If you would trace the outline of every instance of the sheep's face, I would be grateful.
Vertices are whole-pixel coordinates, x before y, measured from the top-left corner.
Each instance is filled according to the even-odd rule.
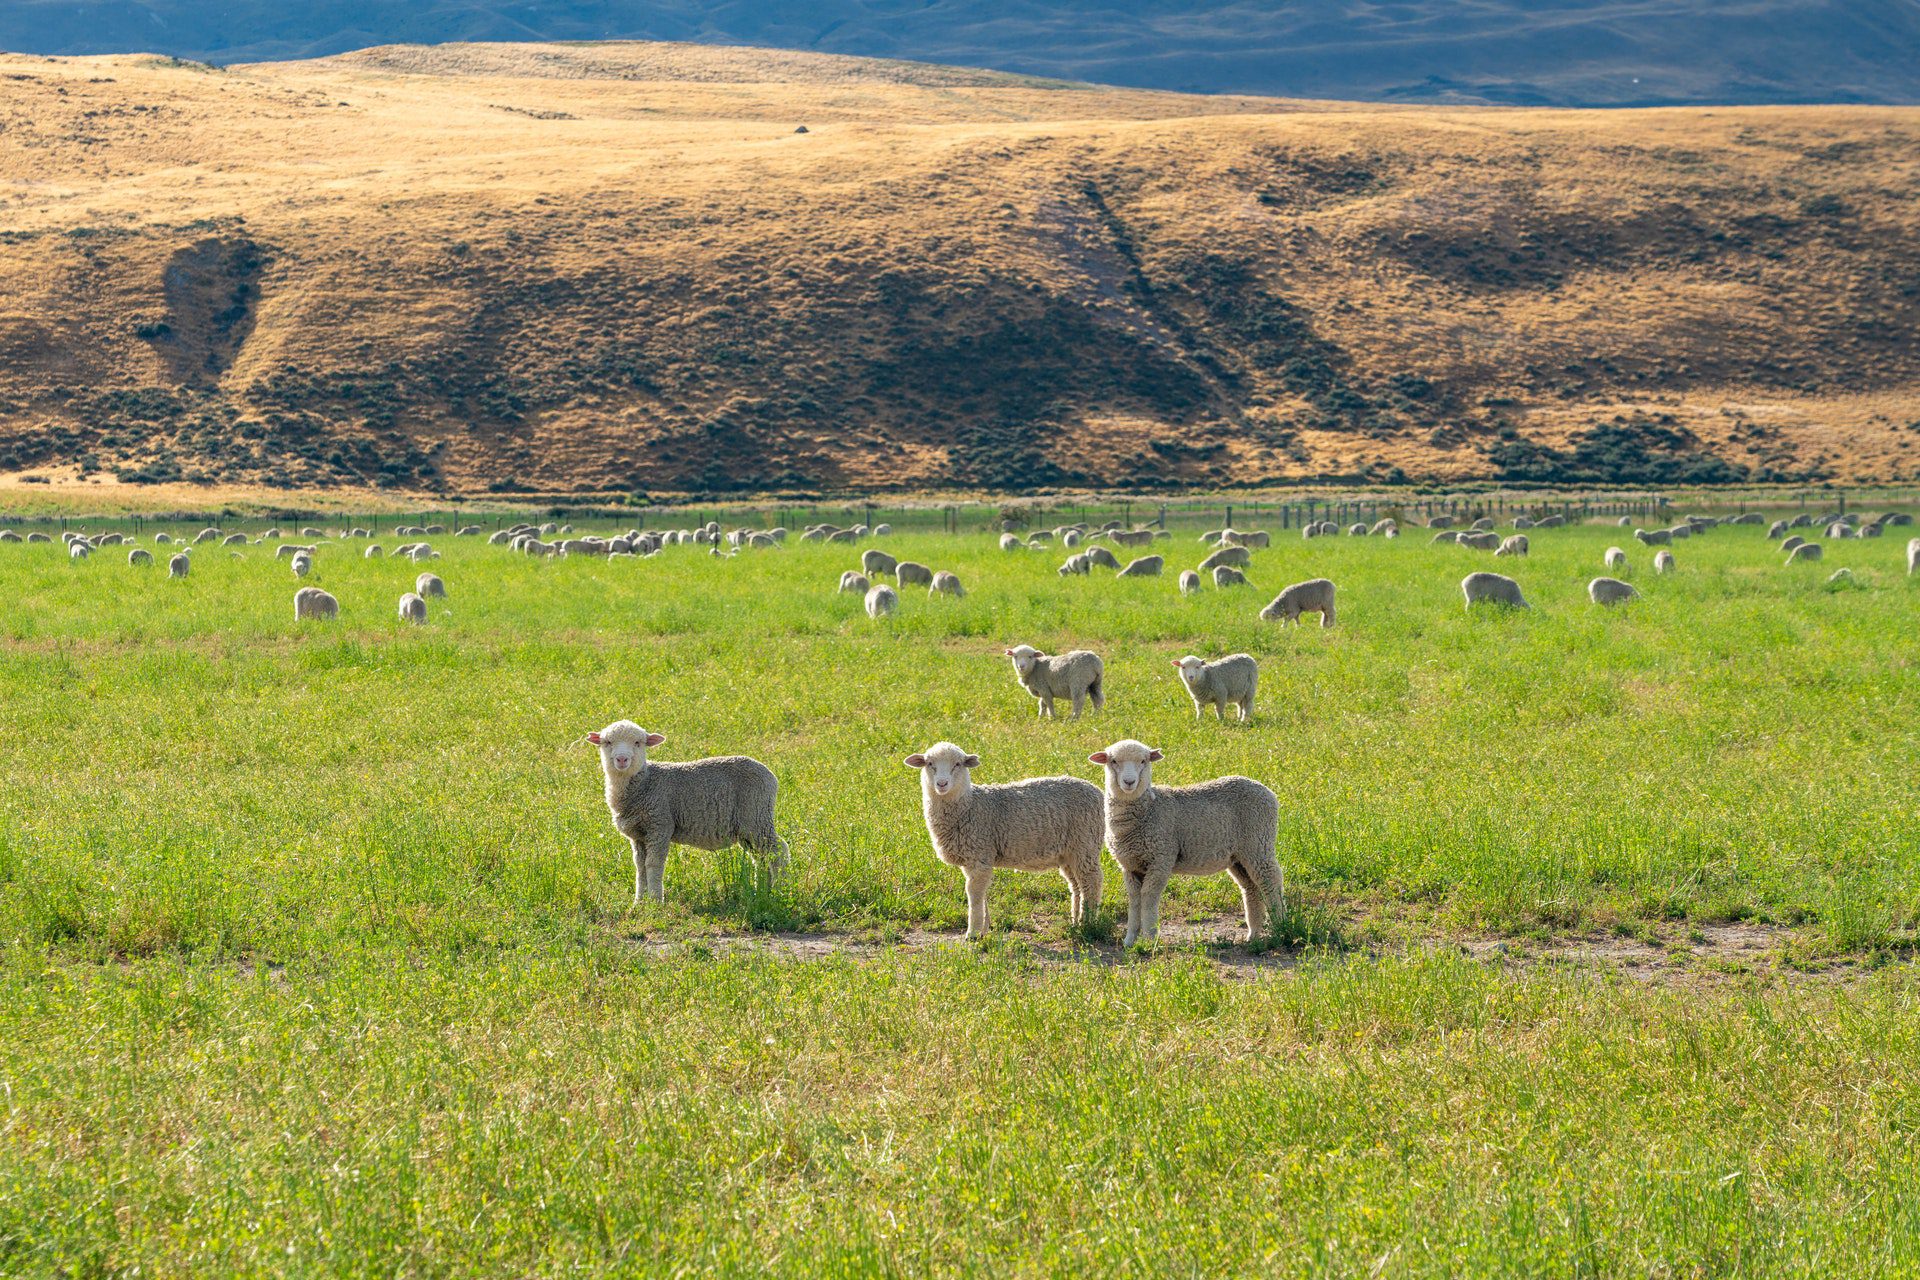
[[[1040,652],[1031,646],[1022,644],[1005,650],[1005,655],[1010,658],[1016,671],[1023,677],[1031,673],[1041,656]]]
[[[665,740],[662,735],[647,732],[632,721],[622,719],[597,732],[590,732],[586,739],[599,747],[604,770],[610,778],[627,776],[645,765],[647,748],[661,744]]]
[[[1128,797],[1138,796],[1150,788],[1152,780],[1152,763],[1163,758],[1162,752],[1136,740],[1121,740],[1103,751],[1093,753],[1088,759],[1105,767],[1108,790],[1111,794]]]
[[[970,770],[979,766],[980,758],[951,743],[941,742],[922,753],[917,753],[906,758],[907,767],[921,770],[923,789],[929,797],[946,798],[965,794],[971,787]]]
[[[1184,683],[1191,685],[1200,677],[1205,665],[1203,660],[1194,655],[1188,655],[1174,662]]]

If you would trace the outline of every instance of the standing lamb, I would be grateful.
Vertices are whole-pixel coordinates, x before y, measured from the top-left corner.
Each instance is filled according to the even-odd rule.
[[[1671,551],[1664,549],[1656,553],[1653,563],[1653,568],[1657,575],[1663,575],[1673,572],[1676,567],[1676,559]]]
[[[1100,900],[1102,884],[1101,852],[1104,834],[1104,809],[1100,789],[1078,778],[1059,776],[992,785],[974,784],[970,772],[979,766],[980,758],[951,743],[942,742],[904,759],[907,766],[921,772],[924,818],[938,859],[964,871],[968,904],[967,938],[981,938],[988,930],[988,893],[995,868],[1029,871],[1059,870],[1070,888],[1070,923],[1080,925]]]
[[[1156,942],[1161,898],[1172,875],[1196,876],[1228,872],[1241,889],[1248,941],[1278,924],[1284,912],[1284,882],[1276,854],[1278,805],[1274,792],[1251,778],[1232,776],[1184,787],[1155,787],[1151,768],[1164,754],[1136,740],[1122,740],[1088,758],[1105,770],[1105,818],[1107,842],[1126,879],[1128,920],[1123,946]]]
[[[1164,558],[1158,554],[1134,559],[1118,572],[1117,577],[1123,578],[1134,577],[1159,576],[1164,565]]]
[[[1294,584],[1286,588],[1258,614],[1260,620],[1299,623],[1303,613],[1319,613],[1323,630],[1335,625],[1335,584],[1323,577]]]
[[[926,565],[910,561],[899,561],[895,570],[898,585],[902,588],[910,584],[917,585],[930,586],[933,579],[933,571]]]
[[[769,859],[771,871],[784,868],[788,845],[777,833],[773,817],[779,784],[767,766],[747,756],[723,756],[682,763],[649,763],[646,752],[666,740],[661,734],[647,732],[630,720],[620,720],[586,737],[600,749],[607,801],[615,828],[631,843],[635,872],[635,906],[644,895],[663,902],[665,864],[671,844],[711,850],[738,844]]]
[[[1603,576],[1591,580],[1589,587],[1589,596],[1593,603],[1608,606],[1639,599],[1639,593],[1630,585],[1617,579]]]
[[[398,620],[416,625],[424,625],[428,619],[428,608],[423,597],[414,592],[407,592],[400,597],[398,607]]]
[[[947,571],[939,571],[933,575],[929,588],[929,595],[944,594],[963,599],[966,593],[957,575]]]
[[[1096,713],[1104,707],[1103,663],[1097,654],[1086,650],[1075,650],[1059,655],[1047,655],[1029,645],[1022,644],[1005,650],[1005,655],[1011,660],[1018,682],[1038,700],[1038,714],[1042,717],[1054,717],[1054,699],[1064,698],[1070,700],[1073,718],[1079,718],[1084,703],[1090,702]]]
[[[338,601],[331,594],[317,587],[301,587],[294,595],[295,621],[338,618]]]
[[[1518,608],[1528,608],[1518,583],[1511,578],[1503,575],[1482,571],[1467,575],[1462,581],[1461,586],[1468,611],[1476,604],[1486,602],[1503,604]]]
[[[877,619],[891,615],[896,611],[898,604],[898,596],[892,587],[883,583],[872,586],[865,596],[865,609],[870,618]]]
[[[1204,709],[1212,705],[1220,721],[1224,722],[1226,706],[1232,705],[1237,708],[1239,722],[1251,721],[1258,680],[1258,664],[1250,654],[1238,653],[1209,663],[1191,654],[1173,662],[1195,706],[1197,719],[1204,719]]]

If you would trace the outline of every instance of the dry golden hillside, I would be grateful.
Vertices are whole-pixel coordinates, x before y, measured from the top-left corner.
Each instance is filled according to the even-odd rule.
[[[219,71],[154,58],[0,59],[0,472],[83,470],[135,480],[645,491],[1258,484],[1308,477],[1652,483],[1771,478],[1910,479],[1920,476],[1920,108],[1787,108],[1581,112],[1371,107],[1125,91],[910,64],[668,44],[410,47]]]

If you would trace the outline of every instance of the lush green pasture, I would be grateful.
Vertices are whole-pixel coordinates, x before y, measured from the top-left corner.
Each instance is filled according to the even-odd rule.
[[[1523,562],[1403,539],[1284,541],[1254,557],[1254,589],[1177,597],[1173,574],[1203,555],[1189,532],[1153,548],[1172,558],[1163,579],[1057,578],[1057,552],[1001,553],[988,535],[903,534],[886,549],[962,575],[964,601],[905,591],[899,616],[876,624],[832,585],[859,549],[799,544],[721,562],[689,546],[646,561],[536,561],[449,536],[431,566],[361,559],[357,543],[324,548],[314,580],[341,599],[339,623],[294,624],[292,573],[265,548],[200,548],[185,582],[109,548],[75,566],[59,546],[0,546],[0,1271],[760,1271],[1199,1274],[1835,1274],[1914,1269],[1915,1000],[1904,961],[1857,981],[1666,991],[1542,970],[1520,978],[1424,949],[1382,960],[1356,941],[1660,929],[1746,918],[1794,927],[1802,951],[1897,957],[1920,919],[1920,582],[1902,576],[1905,536],[1827,544],[1826,563],[1785,569],[1761,530],[1742,526],[1679,545],[1672,578],[1617,529],[1540,530]],[[1126,735],[1164,749],[1164,783],[1246,772],[1279,792],[1291,913],[1283,943],[1321,942],[1304,965],[1240,982],[1194,956],[1042,965],[1021,941],[1064,942],[1062,881],[1003,875],[992,908],[1006,942],[818,962],[658,953],[645,944],[780,929],[886,938],[963,926],[960,877],[930,855],[905,754],[947,737],[981,753],[983,781],[1061,770],[1096,778],[1086,753]],[[628,847],[610,828],[585,731],[624,715],[668,736],[664,759],[744,750],[774,767],[794,872],[769,890],[737,855],[676,852],[665,906],[631,913]],[[1041,722],[1000,652],[1018,642],[1101,651],[1109,674],[1104,716]],[[1243,650],[1262,658],[1261,712],[1252,727],[1196,722],[1170,659]],[[1340,626],[1279,630],[1254,615],[1281,585],[1320,574],[1340,584]],[[1227,882],[1175,882],[1167,917],[1225,935],[1238,897]],[[1643,602],[1606,612],[1584,596],[1608,544],[1629,546]],[[1465,613],[1457,581],[1475,567],[1513,572],[1535,609]],[[399,625],[394,604],[423,567],[449,583],[426,629]]]

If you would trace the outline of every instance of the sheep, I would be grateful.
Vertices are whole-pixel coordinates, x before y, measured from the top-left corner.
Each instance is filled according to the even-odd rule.
[[[1805,543],[1794,549],[1787,559],[1788,564],[1817,561],[1823,559],[1823,548],[1817,543]]]
[[[1461,586],[1468,611],[1476,604],[1486,602],[1503,604],[1518,608],[1529,608],[1517,581],[1503,575],[1482,571],[1467,575],[1462,581]]]
[[[1322,535],[1319,522],[1309,522],[1302,525],[1301,534],[1303,540],[1316,538]]]
[[[1513,522],[1513,526],[1516,531],[1528,530],[1536,527],[1536,522],[1523,514],[1515,518]]]
[[[1908,577],[1920,572],[1920,538],[1914,538],[1909,541],[1907,548],[1907,569]]]
[[[90,545],[83,540],[76,540],[69,544],[69,550],[70,560],[76,562],[85,560],[90,556],[92,549]]]
[[[1385,517],[1375,522],[1369,531],[1372,536],[1384,536],[1391,531],[1397,534],[1398,528],[1398,522],[1392,517]]]
[[[304,577],[310,572],[312,565],[311,557],[303,553],[293,557],[291,561],[291,569],[296,577]]]
[[[363,551],[363,559],[370,559],[381,558],[384,554],[382,547],[376,543],[370,543]]]
[[[1107,535],[1118,546],[1133,548],[1150,545],[1154,537],[1152,530],[1137,530],[1133,531],[1115,530]]]
[[[1276,854],[1278,807],[1274,792],[1251,778],[1232,776],[1184,787],[1155,787],[1151,764],[1164,758],[1162,752],[1130,738],[1088,756],[1090,761],[1103,767],[1105,778],[1104,811],[1107,843],[1125,878],[1129,917],[1122,945],[1157,942],[1160,901],[1171,876],[1229,873],[1241,889],[1248,942],[1267,928],[1276,928],[1284,912],[1284,882]]]
[[[406,592],[399,598],[398,611],[398,620],[420,626],[428,621],[428,607],[423,597],[415,592]]]
[[[142,548],[134,548],[128,552],[128,564],[132,566],[149,565],[153,563],[152,553]]]
[[[864,597],[872,585],[869,579],[862,573],[852,570],[847,570],[841,575],[837,592],[857,594]]]
[[[416,578],[415,591],[424,598],[445,597],[447,593],[443,580],[433,573],[422,573]]]
[[[1251,565],[1251,552],[1243,546],[1234,545],[1222,547],[1207,556],[1198,566],[1198,572],[1205,574],[1222,565],[1244,568]]]
[[[1117,576],[1123,578],[1134,577],[1159,576],[1164,565],[1164,558],[1158,554],[1134,559],[1118,572]]]
[[[1475,550],[1496,551],[1502,544],[1503,539],[1496,533],[1481,531],[1469,531],[1458,534],[1457,543]]]
[[[1851,569],[1843,567],[1834,571],[1827,580],[1828,585],[1835,588],[1852,585],[1853,577]]]
[[[23,541],[22,536],[10,529],[0,530],[0,543],[20,543]]]
[[[1794,516],[1789,522],[1789,528],[1797,528],[1812,527],[1815,518],[1811,513],[1803,512]]]
[[[1082,536],[1078,530],[1068,529],[1060,537],[1061,545],[1069,549],[1079,546],[1083,540]]]
[[[1048,545],[1053,541],[1053,532],[1041,530],[1032,532],[1026,542],[1029,547],[1038,547]]]
[[[1727,523],[1738,525],[1759,525],[1767,523],[1765,518],[1760,512],[1746,512],[1727,521]]]
[[[646,752],[666,740],[623,718],[586,738],[600,750],[607,802],[616,830],[631,843],[635,873],[635,906],[644,895],[664,902],[664,870],[671,845],[714,850],[738,844],[767,859],[775,874],[785,867],[788,849],[773,823],[779,784],[769,768],[748,756],[722,756],[681,763],[650,763]]]
[[[1327,578],[1316,578],[1291,585],[1283,590],[1258,615],[1261,621],[1291,622],[1299,626],[1300,616],[1305,613],[1319,613],[1322,630],[1335,626],[1335,584]]]
[[[1635,529],[1634,534],[1635,539],[1647,546],[1653,546],[1670,544],[1674,539],[1672,530],[1649,530]]]
[[[1265,531],[1228,531],[1223,532],[1223,541],[1230,545],[1253,549],[1264,549],[1270,546],[1271,534]]]
[[[190,558],[185,552],[172,554],[168,563],[168,575],[170,579],[183,579],[188,576],[190,568]]]
[[[1070,700],[1073,718],[1079,718],[1084,704],[1089,703],[1097,713],[1104,707],[1104,666],[1098,655],[1088,650],[1075,650],[1059,655],[1048,655],[1028,645],[1022,644],[1003,651],[1012,663],[1018,683],[1037,699],[1039,717],[1054,717],[1054,699],[1063,698]]]
[[[1544,529],[1562,527],[1567,523],[1566,516],[1557,513],[1544,516],[1534,522],[1534,527]]]
[[[935,573],[929,587],[929,595],[947,594],[957,598],[964,598],[966,593],[960,579],[954,574],[948,571],[940,571]]]
[[[276,548],[275,559],[290,559],[298,555],[305,554],[310,556],[316,551],[315,547],[296,544],[282,544]]]
[[[1181,573],[1178,580],[1178,590],[1181,595],[1190,595],[1199,592],[1202,587],[1202,579],[1196,571],[1188,570]]]
[[[898,585],[902,588],[910,584],[930,586],[933,580],[933,571],[926,565],[910,561],[900,561],[894,571]]]
[[[1777,520],[1769,527],[1766,537],[1770,540],[1779,540],[1785,538],[1788,527],[1788,523],[1784,520]]]
[[[1793,535],[1784,539],[1779,550],[1789,554],[1800,546],[1805,545],[1806,540],[1798,535]]]
[[[96,548],[100,547],[122,545],[126,540],[123,534],[110,532],[102,535],[94,540]],[[236,535],[244,542],[244,535]]]
[[[1355,522],[1348,527],[1347,532],[1349,536],[1361,537],[1369,535],[1369,526],[1363,522]]]
[[[896,611],[898,604],[898,597],[893,588],[883,583],[872,586],[866,594],[864,602],[866,611],[869,617],[875,619],[891,615]]]
[[[746,546],[751,549],[777,549],[780,545],[779,541],[770,532],[762,531],[751,532],[746,540]],[[612,549],[616,551],[619,549],[617,540]]]
[[[1529,554],[1530,542],[1525,534],[1514,534],[1501,541],[1494,554],[1498,556],[1515,556],[1524,557]]]
[[[1453,516],[1444,514],[1430,517],[1427,523],[1428,528],[1436,530],[1443,530],[1453,528],[1457,522]]]
[[[1593,603],[1606,606],[1639,599],[1638,592],[1630,585],[1617,579],[1603,576],[1594,578],[1589,584],[1589,596]]]
[[[1883,527],[1878,523],[1870,523],[1861,527],[1854,536],[1861,538],[1877,538],[1883,536]]]
[[[1387,539],[1396,539],[1400,537],[1400,529],[1396,526],[1389,526],[1382,532],[1381,536]]]
[[[39,532],[30,532],[25,539],[28,544],[39,543],[48,543],[52,540],[47,534]]]
[[[482,532],[481,525],[465,525],[455,530],[454,537],[467,537],[476,536]],[[351,531],[350,536],[363,536],[359,530]]]
[[[329,593],[317,587],[304,587],[297,590],[294,596],[294,620],[338,618],[338,603],[336,598]]]
[[[869,549],[863,552],[861,559],[861,571],[872,577],[895,573],[899,564],[897,558],[877,549]]]
[[[872,536],[879,537],[890,536],[893,531],[890,524],[885,522],[874,525],[871,531]]]
[[[1025,546],[1016,534],[1006,533],[999,537],[999,547],[1004,552],[1012,552],[1022,550]]]
[[[1673,572],[1676,567],[1676,561],[1672,552],[1664,549],[1656,553],[1653,562],[1653,567],[1656,574],[1661,575]]]
[[[1909,513],[1889,512],[1880,517],[1880,523],[1888,527],[1909,527],[1915,525],[1915,518]]]
[[[1430,540],[1430,545],[1449,544],[1457,544],[1461,536],[1460,531],[1446,530],[1434,535]]]
[[[906,756],[904,764],[920,772],[925,822],[938,859],[964,872],[968,905],[967,937],[972,940],[987,933],[989,888],[995,868],[1029,871],[1058,870],[1069,885],[1069,920],[1081,925],[1101,898],[1104,807],[1100,789],[1081,779],[1068,776],[1037,778],[995,785],[974,784],[971,774],[979,766],[980,758],[949,742],[940,742],[922,752]]]
[[[200,531],[193,540],[196,545],[214,541],[224,536],[222,531],[217,528],[209,527]]]
[[[856,529],[843,529],[827,535],[826,541],[830,543],[851,543],[859,540],[860,534]],[[710,537],[709,541],[717,541],[717,538]]]
[[[1081,553],[1070,556],[1062,563],[1057,572],[1060,577],[1089,574],[1091,562],[1086,554]]]
[[[1251,585],[1245,571],[1226,565],[1219,565],[1213,571],[1213,579],[1215,587],[1223,589],[1232,586],[1243,585]]]
[[[1172,663],[1179,670],[1181,679],[1194,703],[1197,719],[1204,719],[1204,709],[1212,705],[1220,721],[1224,722],[1226,707],[1230,704],[1237,708],[1239,722],[1251,721],[1258,680],[1257,661],[1249,654],[1239,653],[1211,662],[1190,654]]]
[[[1096,545],[1089,545],[1084,553],[1089,566],[1096,566],[1104,567],[1118,571],[1121,566],[1116,557],[1104,547]]]
[[[1604,564],[1606,568],[1624,572],[1628,567],[1628,557],[1622,548],[1614,546],[1608,548],[1604,556]]]

